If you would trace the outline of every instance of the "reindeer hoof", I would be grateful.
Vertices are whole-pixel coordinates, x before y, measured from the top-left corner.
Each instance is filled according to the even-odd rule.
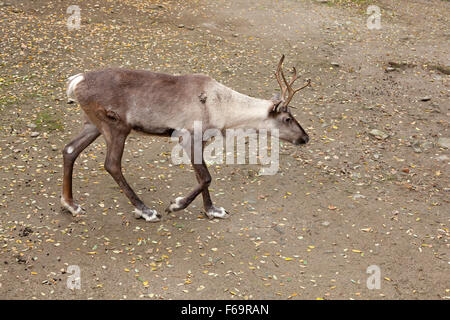
[[[161,217],[161,215],[157,213],[157,211],[152,209],[146,208],[144,210],[140,210],[136,208],[134,211],[135,217],[137,219],[142,218],[146,220],[148,222],[156,222],[160,221]]]
[[[167,207],[165,211],[168,213],[178,211],[183,209],[186,208],[186,207],[183,202],[184,198],[182,197],[178,197],[174,200],[176,201],[171,201],[171,204]]]
[[[60,199],[62,207],[70,212],[74,217],[80,215],[82,215],[86,213],[84,209],[80,206],[74,203],[71,206],[62,196],[61,199]]]
[[[217,207],[213,206],[208,210],[206,211],[206,215],[209,219],[218,218],[224,219],[229,217],[229,215],[225,209],[221,207]]]

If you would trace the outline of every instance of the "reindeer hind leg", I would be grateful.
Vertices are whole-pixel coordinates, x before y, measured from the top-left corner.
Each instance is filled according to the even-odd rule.
[[[126,138],[129,133],[128,129],[120,129],[120,125],[114,129],[108,126],[104,134],[107,146],[107,152],[105,162],[105,168],[114,179],[124,193],[135,207],[135,218],[142,218],[149,222],[155,222],[160,221],[161,216],[154,210],[147,207],[139,198],[129,185],[122,173],[121,162]]]
[[[90,122],[86,121],[81,132],[68,144],[67,144],[63,150],[63,162],[64,166],[63,187],[61,198],[61,205],[75,216],[75,215],[85,212],[82,208],[74,202],[72,191],[72,179],[74,162],[82,151],[94,141],[95,141],[100,134],[100,131]]]

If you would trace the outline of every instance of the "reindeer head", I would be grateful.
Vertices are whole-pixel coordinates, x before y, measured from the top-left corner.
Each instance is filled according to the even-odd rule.
[[[278,95],[272,98],[273,104],[269,111],[269,117],[272,122],[274,127],[279,130],[279,138],[283,140],[288,141],[296,145],[305,144],[309,141],[309,136],[297,121],[291,113],[289,109],[290,108],[289,104],[296,92],[297,92],[306,87],[310,84],[310,80],[308,79],[305,85],[295,90],[291,87],[297,78],[297,72],[295,66],[293,69],[294,74],[291,81],[289,83],[286,79],[282,69],[282,65],[285,56],[283,54],[278,64],[277,70],[275,74],[281,89],[281,95]],[[284,81],[285,87],[283,85],[282,80]]]

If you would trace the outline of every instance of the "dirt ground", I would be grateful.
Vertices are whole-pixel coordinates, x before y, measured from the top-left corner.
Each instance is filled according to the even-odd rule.
[[[7,0],[0,3],[1,64],[0,79],[0,182],[0,299],[450,299],[449,184],[449,2],[438,0],[322,1],[304,0],[136,1],[15,1]],[[101,137],[77,159],[74,176],[74,195],[88,215],[75,217],[61,209],[62,149],[81,127],[81,111],[76,104],[66,104],[65,83],[67,77],[80,72],[112,66],[159,71],[175,74],[204,73],[247,95],[268,98],[279,88],[272,73],[282,53],[286,55],[286,66],[296,66],[303,78],[312,78],[312,86],[294,98],[294,113],[311,138],[310,143],[302,147],[281,143],[280,171],[274,176],[258,176],[259,165],[210,165],[213,181],[210,188],[213,200],[232,214],[228,220],[207,220],[203,214],[200,197],[187,210],[167,215],[163,210],[173,199],[191,190],[196,180],[191,166],[172,165],[170,158],[171,139],[132,134],[127,141],[123,164],[125,177],[148,206],[163,214],[162,222],[152,223],[134,219],[132,206],[103,167],[105,144]],[[81,27],[77,30],[67,30],[68,7],[74,3],[81,7]],[[381,9],[381,29],[368,29],[366,9],[373,4]],[[79,266],[82,289],[68,289],[68,266]],[[380,289],[367,289],[368,266],[380,267]]]

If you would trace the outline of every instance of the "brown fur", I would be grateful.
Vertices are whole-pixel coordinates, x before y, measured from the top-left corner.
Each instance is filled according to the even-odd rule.
[[[180,114],[186,107],[190,108],[189,112],[193,112],[197,117],[191,118],[190,122],[203,120],[201,112],[203,102],[196,97],[204,95],[206,85],[213,80],[205,75],[192,75],[174,76],[166,74],[137,70],[115,69],[107,69],[105,70],[89,72],[84,74],[84,80],[78,84],[75,90],[76,97],[82,108],[94,123],[99,123],[98,119],[104,120],[107,112],[113,112],[121,119],[121,123],[129,128],[151,134],[158,134],[175,129],[182,121],[178,121]],[[161,127],[162,122],[167,127]]]

